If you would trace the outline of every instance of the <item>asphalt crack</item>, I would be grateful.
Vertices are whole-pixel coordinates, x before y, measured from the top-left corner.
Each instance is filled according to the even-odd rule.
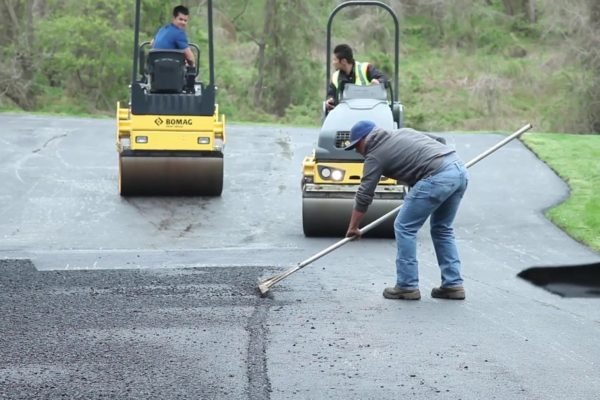
[[[266,400],[270,399],[271,387],[270,381],[268,376],[267,359],[266,354],[269,334],[267,326],[267,319],[270,307],[271,300],[265,299],[259,301],[254,311],[247,324],[246,329],[249,335],[247,367],[248,371],[249,385],[248,398],[252,400],[257,399],[262,399]]]

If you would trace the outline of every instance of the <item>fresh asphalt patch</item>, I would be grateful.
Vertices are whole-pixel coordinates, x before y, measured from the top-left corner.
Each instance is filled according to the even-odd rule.
[[[137,398],[191,398],[268,399],[271,388],[267,373],[266,354],[268,328],[266,320],[270,308],[276,302],[271,298],[261,298],[257,286],[258,279],[280,271],[263,267],[212,267],[169,269],[38,271],[29,260],[0,260],[0,300],[3,322],[0,327],[0,398]]]

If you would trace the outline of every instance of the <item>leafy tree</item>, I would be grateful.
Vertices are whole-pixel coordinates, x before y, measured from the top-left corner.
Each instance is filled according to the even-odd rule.
[[[536,5],[535,0],[502,0],[503,5],[506,13],[511,16],[515,16],[522,15],[526,16],[529,22],[535,23],[537,18],[536,13]]]
[[[407,121],[425,128],[479,128],[493,121],[502,121],[494,128],[506,128],[506,121],[537,114],[539,129],[556,129],[577,132],[600,131],[600,27],[600,2],[593,0],[383,0],[397,11],[401,24],[400,98],[407,107]],[[115,100],[127,99],[133,51],[134,0],[0,0],[0,105],[32,110],[114,113]],[[250,120],[319,123],[325,83],[324,47],[327,16],[342,0],[214,0],[214,19],[216,74],[219,106],[230,118]],[[347,42],[353,47],[359,60],[372,62],[390,76],[393,69],[393,27],[384,11],[376,7],[351,7],[338,14],[333,29],[333,44]],[[206,0],[190,0],[185,4],[190,8],[189,39],[201,46],[200,73],[205,82],[208,77],[207,68]],[[160,26],[170,21],[174,4],[157,0],[142,0],[140,41],[150,40]]]
[[[582,108],[584,117],[588,122],[590,130],[596,133],[600,133],[600,3],[596,0],[588,0],[588,8],[589,12],[586,29],[583,30],[581,52],[582,62],[586,70],[587,81],[583,91],[583,100]]]
[[[50,86],[63,88],[67,95],[86,99],[92,104],[92,110],[107,109],[114,106],[116,97],[125,100],[132,52],[131,45],[132,31],[128,28],[117,28],[106,19],[94,14],[82,16],[65,15],[49,18],[39,25],[38,45],[40,58],[40,73],[44,82]]]
[[[291,104],[301,104],[307,101],[316,100],[316,96],[310,96],[319,92],[320,70],[317,63],[311,60],[307,56],[310,52],[315,39],[312,31],[305,28],[309,23],[311,14],[306,2],[301,0],[268,0],[265,4],[264,35],[264,61],[259,49],[258,68],[258,76],[255,97],[262,108],[269,112],[282,117],[287,109]]]
[[[38,20],[43,17],[44,4],[41,0],[28,1],[6,0],[0,3],[0,93],[8,97],[17,105],[26,109],[32,109],[35,104],[35,95],[33,84],[36,66],[36,61],[30,50],[35,43],[35,34],[34,27]]]

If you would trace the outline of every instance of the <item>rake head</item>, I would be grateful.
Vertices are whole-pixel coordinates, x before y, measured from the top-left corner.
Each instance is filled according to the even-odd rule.
[[[264,297],[270,289],[272,285],[273,285],[280,280],[281,274],[280,275],[276,275],[270,278],[260,281],[259,282],[258,287],[261,293],[261,296]]]
[[[258,287],[261,293],[261,296],[264,296],[269,291],[270,287],[271,286],[268,286],[266,282],[259,282],[259,283]]]
[[[280,274],[275,275],[267,279],[260,281],[259,282],[258,286],[262,296],[263,296],[269,291],[270,287],[274,285],[280,281],[284,279],[291,274],[302,268],[302,267],[306,265],[301,263],[297,266],[291,268],[284,272]]]

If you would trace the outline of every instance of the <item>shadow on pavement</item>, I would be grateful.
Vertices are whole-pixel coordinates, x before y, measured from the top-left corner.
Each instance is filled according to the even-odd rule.
[[[563,297],[600,297],[600,262],[595,263],[569,266],[534,267],[523,270],[517,276],[537,286],[541,287],[550,292]]]

